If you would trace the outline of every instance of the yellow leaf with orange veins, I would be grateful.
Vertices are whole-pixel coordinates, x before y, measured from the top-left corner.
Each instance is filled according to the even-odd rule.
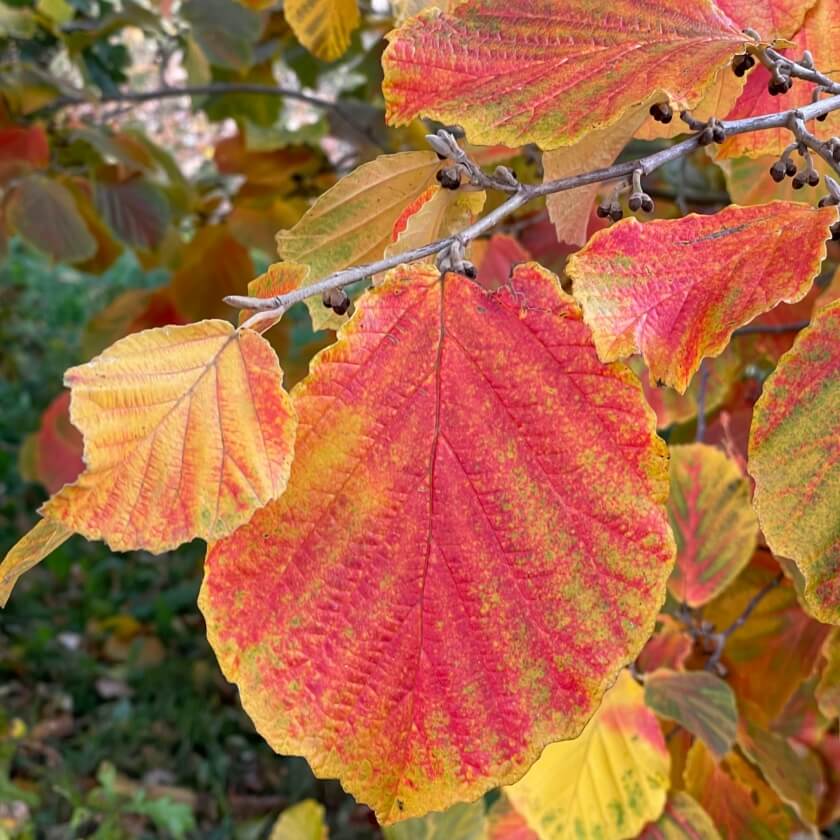
[[[349,46],[352,34],[361,21],[356,0],[285,0],[283,7],[284,15],[296,37],[305,48],[315,56],[324,61],[331,62],[341,57]]]
[[[285,494],[208,552],[200,600],[212,646],[260,733],[279,753],[304,755],[320,776],[335,776],[385,824],[439,810],[519,778],[550,741],[577,736],[621,666],[634,659],[651,632],[673,562],[673,543],[664,508],[667,486],[667,454],[635,377],[625,366],[600,363],[576,302],[562,291],[557,277],[533,263],[517,266],[509,285],[492,294],[467,278],[422,263],[394,270],[384,282],[364,294],[336,343],[319,354],[293,396],[300,424],[292,475]]]
[[[226,321],[207,321],[189,325],[152,329],[123,338],[87,364],[67,370],[64,382],[71,387],[71,419],[84,436],[86,469],[77,480],[49,499],[40,510],[46,520],[92,539],[104,539],[113,550],[145,549],[159,554],[194,538],[219,539],[247,521],[257,509],[283,492],[289,475],[296,424],[290,398],[282,389],[282,373],[275,353],[262,337],[249,330],[236,330]],[[32,535],[28,536],[11,551],[13,556]]]
[[[693,798],[683,791],[676,790],[670,793],[664,811],[657,821],[646,826],[639,836],[638,840],[720,840],[720,835],[710,817]]]
[[[754,502],[765,538],[775,554],[793,560],[804,579],[804,605],[819,621],[840,625],[840,448],[840,300],[817,311],[810,326],[802,331],[766,382],[761,396],[755,407],[750,434],[748,469],[756,484]]]
[[[814,209],[802,204],[776,202],[754,207],[731,206],[714,215],[691,215],[675,220],[658,220],[642,224],[632,217],[597,233],[580,252],[571,256],[566,267],[602,361],[612,361],[640,351],[648,366],[652,381],[662,381],[683,394],[704,357],[719,355],[725,349],[734,330],[783,301],[792,303],[805,296],[824,259],[831,226],[837,219],[836,207]]]
[[[542,158],[545,181],[556,180],[612,165],[644,120],[647,110],[641,108],[628,115],[619,123],[588,135],[574,145],[545,152]],[[550,218],[555,227],[558,241],[578,246],[585,244],[592,205],[603,185],[596,183],[549,195],[546,202]]]
[[[717,0],[718,7],[730,17],[739,26],[752,28],[765,40],[770,41],[781,38],[790,38],[798,31],[808,11],[817,4],[817,0]]]
[[[690,749],[684,775],[685,789],[711,817],[723,840],[764,840],[790,837],[793,826],[793,819],[779,798],[752,766],[734,751],[718,763],[703,742],[698,740]]]
[[[347,267],[380,259],[391,240],[394,224],[409,204],[435,183],[435,175],[442,164],[435,153],[423,151],[384,155],[359,167],[321,195],[293,228],[277,233],[278,254],[285,260],[309,266],[309,284]],[[306,300],[315,330],[336,329],[347,321],[347,316],[338,316],[324,306],[319,295]]]
[[[72,536],[73,531],[62,524],[45,519],[40,521],[20,540],[10,550],[0,565],[0,608],[5,606],[13,588],[20,576],[36,565]]]
[[[468,0],[446,14],[433,9],[411,19],[391,34],[382,59],[388,123],[402,125],[419,115],[463,126],[471,143],[518,145],[535,142],[546,150],[574,144],[591,132],[614,125],[652,97],[670,101],[676,110],[692,109],[700,102],[716,76],[745,44],[745,36],[708,0],[664,4],[655,0],[614,0],[607,8],[601,0]]]
[[[677,561],[669,582],[669,588],[675,598],[692,607],[701,606],[721,593],[749,562],[755,549],[758,535],[758,523],[750,502],[750,485],[737,464],[718,448],[700,443],[671,447],[671,490],[668,509],[678,548]]]
[[[635,837],[646,823],[659,817],[664,807],[669,783],[670,758],[658,720],[644,704],[644,692],[627,671],[622,671],[616,683],[606,694],[598,710],[577,738],[549,745],[524,777],[506,791],[512,803],[542,840],[571,840],[602,837],[617,840]]]
[[[790,39],[794,46],[779,51],[794,60],[799,60],[805,50],[810,50],[816,67],[831,75],[840,68],[840,2],[836,0],[820,0],[806,13],[802,26]],[[814,86],[805,82],[796,82],[787,94],[776,96],[769,94],[768,83],[772,77],[762,65],[758,65],[749,73],[742,93],[725,119],[732,120],[783,112],[810,104]],[[778,156],[792,142],[788,128],[781,127],[764,131],[745,133],[727,138],[716,150],[716,158],[723,159],[743,157]],[[832,112],[824,122],[812,122],[809,126],[813,133],[822,140],[840,133],[840,113]],[[808,2],[796,4],[800,10],[808,6]]]

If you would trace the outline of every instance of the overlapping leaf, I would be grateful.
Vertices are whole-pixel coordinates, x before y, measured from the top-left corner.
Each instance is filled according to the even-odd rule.
[[[639,836],[639,840],[720,840],[720,836],[710,817],[693,798],[683,791],[674,791],[669,796],[663,813],[657,821],[646,826]]]
[[[590,132],[611,126],[656,95],[682,109],[689,109],[698,103],[715,76],[742,47],[745,38],[709,0],[677,4],[646,0],[618,0],[607,7],[596,0],[467,0],[445,15],[433,10],[412,19],[390,35],[383,61],[385,76],[383,85],[389,122],[400,125],[418,116],[462,124],[473,143],[517,145],[534,142],[547,149],[571,145]]]
[[[717,0],[717,5],[735,22],[745,27],[751,27],[767,40],[782,38],[789,38],[797,32],[810,8],[816,5],[817,0]]]
[[[646,643],[636,662],[637,668],[644,673],[661,668],[667,668],[680,671],[693,650],[693,642],[684,625],[666,614],[661,614],[658,619],[656,630]]]
[[[486,822],[483,798],[471,803],[458,803],[441,812],[432,812],[423,817],[409,819],[391,826],[385,826],[382,831],[384,840],[486,840]]]
[[[328,840],[329,834],[325,818],[325,807],[314,799],[307,799],[283,811],[272,829],[269,840]]]
[[[57,492],[66,484],[75,480],[84,467],[82,456],[83,447],[81,434],[70,422],[69,414],[70,394],[64,391],[52,401],[42,416],[41,425],[36,438],[37,452],[37,474],[49,493]]]
[[[620,666],[636,655],[652,626],[674,555],[664,514],[665,454],[636,379],[626,368],[600,364],[575,302],[561,291],[557,278],[534,264],[517,267],[510,286],[492,294],[458,274],[441,280],[435,268],[423,265],[397,270],[363,297],[337,343],[319,355],[294,397],[301,424],[289,489],[235,535],[210,549],[200,601],[214,650],[260,732],[279,752],[304,754],[319,775],[335,776],[386,823],[443,808],[520,776],[548,741],[577,735]]]
[[[716,675],[705,671],[678,672],[665,669],[661,669],[646,675],[644,686],[645,704],[658,715],[675,721],[694,735],[702,739],[719,759],[731,749],[735,740],[738,718],[735,697],[730,687]]]
[[[790,39],[795,46],[781,51],[798,61],[806,50],[810,51],[816,67],[825,69],[830,74],[836,72],[840,63],[840,2],[836,0],[819,0],[805,15],[802,25]],[[767,88],[771,75],[760,65],[749,74],[743,91],[726,119],[740,119],[785,111],[810,104],[814,86],[798,80],[787,94],[780,96],[771,96]],[[763,131],[746,133],[728,138],[715,152],[719,158],[758,157],[765,155],[779,155],[790,142],[790,133],[783,127]],[[776,1],[765,4],[778,10],[780,22],[790,24],[791,20],[808,9],[809,0],[804,3],[791,3],[788,12]],[[820,137],[828,137],[840,131],[840,116],[835,112],[828,116],[827,122],[814,124],[813,129]],[[737,21],[744,26],[756,26],[751,21]],[[747,5],[747,0],[739,0],[739,4]]]
[[[581,302],[586,322],[591,326],[599,356],[607,362],[641,351],[653,378],[684,392],[703,357],[721,354],[735,329],[782,301],[794,302],[805,295],[825,256],[829,227],[838,218],[834,208],[815,209],[796,203],[775,202],[755,207],[732,206],[712,216],[690,215],[677,220],[662,220],[641,224],[633,217],[595,235],[583,250],[571,257],[566,271],[573,279],[575,297]]]
[[[804,599],[813,616],[824,622],[840,623],[840,432],[837,425],[840,412],[840,300],[817,312],[811,326],[802,332],[766,383],[762,396],[756,405],[750,438],[749,471],[756,483],[755,502],[763,532],[774,552],[795,562],[805,580]]]
[[[360,17],[356,0],[286,0],[283,9],[285,17],[299,41],[315,56],[325,61],[333,61],[341,57],[349,46],[352,33],[359,25]]]
[[[542,840],[570,840],[581,837],[607,837],[619,840],[636,836],[646,823],[659,817],[663,809],[669,784],[669,756],[660,727],[655,717],[645,706],[641,688],[625,670],[605,697],[598,711],[577,739],[548,745],[539,759],[522,779],[506,791],[510,800]]]
[[[701,606],[722,592],[751,559],[758,535],[758,523],[750,503],[750,486],[736,463],[715,447],[701,444],[671,447],[671,489],[668,506],[671,523],[677,543],[677,562],[669,582],[669,588],[675,597],[692,607]]]
[[[71,419],[84,435],[86,472],[46,502],[40,510],[49,525],[59,525],[93,539],[104,539],[115,551],[144,548],[159,553],[198,536],[209,540],[224,536],[249,519],[253,512],[284,490],[291,465],[295,420],[289,398],[281,388],[282,376],[276,355],[263,338],[251,331],[235,331],[228,322],[208,321],[193,325],[153,329],[124,338],[89,363],[66,371],[65,382],[72,390]]]
[[[440,162],[433,152],[407,152],[383,156],[361,166],[322,195],[294,227],[277,235],[278,252],[283,259],[310,266],[310,283],[346,267],[380,258],[391,239],[394,225],[407,206],[433,184]],[[320,298],[313,298],[309,303],[314,329],[336,328],[347,319],[334,315],[322,305]]]
[[[835,718],[840,716],[840,630],[834,629],[826,640],[823,650],[823,655],[826,661],[816,691],[816,696],[821,712],[829,718]]]

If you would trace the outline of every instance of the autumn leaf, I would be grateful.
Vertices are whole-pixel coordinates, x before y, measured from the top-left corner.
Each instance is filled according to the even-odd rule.
[[[283,259],[310,266],[310,284],[341,269],[381,258],[387,245],[391,242],[394,225],[407,206],[433,184],[441,162],[433,152],[407,152],[382,156],[359,167],[322,195],[292,229],[277,234],[278,253]],[[323,306],[319,295],[307,301],[315,329],[335,329],[346,321],[346,317],[335,315]]]
[[[514,237],[504,234],[494,234],[489,240],[474,240],[471,256],[478,268],[477,283],[487,289],[492,291],[507,283],[515,266],[521,263],[531,261],[531,255]]]
[[[646,826],[639,836],[638,840],[720,840],[720,836],[710,817],[693,798],[683,791],[672,791],[669,795],[663,813],[657,821]]]
[[[253,43],[259,35],[262,27],[260,17],[257,13],[233,0],[188,0],[182,7],[183,16],[189,24],[191,35],[211,64],[243,72],[253,64]]]
[[[717,0],[717,4],[732,20],[741,25],[751,27],[767,40],[791,37],[798,31],[809,9],[816,5],[817,0]]]
[[[637,667],[643,674],[660,668],[667,668],[675,670],[682,670],[693,649],[693,640],[682,623],[663,613],[658,618],[657,627],[653,635],[649,638],[636,661]]]
[[[819,798],[823,788],[823,774],[819,759],[815,753],[803,744],[758,726],[746,717],[741,720],[738,735],[738,744],[745,754],[760,770],[765,779],[782,800],[792,806],[802,820],[807,824],[816,825],[818,821]]]
[[[313,799],[307,799],[292,806],[283,811],[272,828],[269,840],[328,840],[329,834],[325,818],[325,807]]]
[[[545,181],[556,180],[612,165],[643,122],[647,109],[641,108],[628,115],[620,122],[587,135],[573,145],[545,152],[542,159]],[[546,205],[557,234],[558,240],[575,246],[586,244],[589,221],[593,203],[602,186],[599,182],[589,185],[549,195],[546,200]]]
[[[574,740],[550,744],[525,776],[506,791],[510,800],[542,840],[573,840],[580,837],[608,837],[612,840],[635,837],[646,823],[659,817],[664,807],[669,781],[669,756],[660,727],[654,715],[645,707],[642,689],[627,671],[623,671],[582,733]]]
[[[65,391],[55,398],[43,413],[40,428],[37,434],[37,472],[39,479],[50,493],[55,493],[66,484],[73,482],[84,468],[82,457],[83,446],[82,437],[76,428],[70,423],[69,413],[70,393]]]
[[[222,537],[249,519],[254,511],[284,491],[291,463],[296,419],[288,397],[281,388],[282,375],[276,355],[264,339],[252,331],[236,331],[225,321],[207,321],[186,326],[152,329],[123,338],[87,364],[67,370],[64,383],[71,387],[71,419],[84,436],[85,471],[74,484],[67,485],[39,509],[49,524],[59,524],[90,539],[104,539],[113,550],[145,549],[159,554],[197,536],[207,539]]]
[[[359,25],[360,17],[356,0],[286,0],[283,9],[285,17],[296,37],[313,55],[324,61],[334,61],[342,56],[349,46],[352,33]]]
[[[669,589],[676,598],[692,607],[701,606],[722,592],[748,563],[755,549],[758,533],[758,523],[750,503],[750,486],[736,463],[715,447],[697,443],[671,447],[671,489],[668,506],[671,524],[677,543],[677,563],[669,581]]]
[[[218,659],[260,732],[278,752],[304,755],[320,776],[336,776],[386,824],[443,808],[520,777],[547,742],[577,735],[620,667],[636,655],[652,628],[673,560],[673,545],[662,506],[667,488],[665,452],[635,377],[624,366],[600,364],[575,302],[561,290],[557,278],[533,263],[517,267],[510,286],[492,295],[459,274],[440,279],[437,268],[422,264],[398,269],[363,296],[336,344],[319,354],[293,398],[301,422],[292,477],[286,493],[235,534],[209,550],[200,602]]]
[[[793,584],[784,580],[772,587],[780,572],[777,564],[761,551],[727,590],[704,607],[703,618],[719,629],[729,628],[755,598],[763,593],[748,619],[727,638],[722,660],[727,670],[727,679],[741,702],[750,702],[754,722],[768,726],[780,716],[799,685],[811,675],[818,661],[829,628],[813,620],[801,609]],[[786,679],[778,679],[779,674],[784,674]]]
[[[104,176],[95,181],[93,189],[94,201],[97,209],[117,236],[132,247],[150,250],[159,246],[171,219],[170,207],[161,190],[139,176],[123,180]]]
[[[697,737],[701,738],[718,758],[722,758],[731,748],[735,741],[738,719],[738,712],[734,693],[726,683],[714,674],[704,671],[681,672],[664,669],[660,669],[645,675],[644,686],[645,704],[659,716],[674,721]]]
[[[829,718],[837,718],[840,714],[840,630],[834,629],[826,640],[822,652],[826,661],[816,691],[816,698],[819,704],[820,711]]]
[[[546,150],[571,145],[587,134],[613,125],[654,96],[670,101],[676,110],[692,109],[733,55],[743,48],[744,37],[709,0],[666,5],[648,0],[619,0],[608,5],[591,0],[469,0],[445,15],[434,9],[410,20],[388,36],[390,42],[383,56],[384,88],[389,123],[400,126],[419,116],[462,125],[472,143],[517,145],[536,143]]]
[[[42,125],[35,124],[30,126],[16,125],[0,125],[0,182],[4,182],[34,169],[45,169],[49,163],[50,155],[48,136]]]
[[[574,295],[581,303],[586,323],[591,327],[600,358],[609,362],[641,351],[653,379],[661,380],[683,394],[703,357],[720,355],[735,329],[781,301],[794,302],[805,295],[824,258],[830,225],[838,219],[835,207],[815,209],[796,203],[775,202],[757,207],[730,207],[712,216],[691,215],[675,220],[657,220],[642,225],[632,217],[596,234],[583,250],[571,256],[566,270],[574,282]]]
[[[753,768],[735,752],[731,753],[719,764],[701,741],[696,741],[689,752],[685,775],[685,789],[711,817],[723,840],[766,840],[770,837],[777,838],[789,837],[793,821],[776,795]]]
[[[483,798],[471,803],[458,803],[441,812],[432,812],[423,817],[417,817],[389,826],[383,826],[382,831],[384,840],[486,840],[486,822]]]
[[[840,506],[836,503],[840,495],[840,439],[836,421],[840,413],[840,301],[817,311],[810,327],[800,333],[793,347],[782,359],[765,384],[764,391],[755,408],[750,437],[748,469],[756,484],[754,502],[763,532],[774,553],[793,560],[804,577],[804,597],[807,608],[820,621],[840,624]]]
[[[34,247],[56,261],[81,262],[93,256],[97,249],[97,242],[88,229],[75,203],[72,195],[66,187],[44,176],[34,174],[22,178],[11,191],[8,205],[6,209],[8,223],[25,240]]]
[[[40,562],[72,536],[73,531],[61,523],[46,519],[42,519],[12,547],[0,565],[0,607],[5,607],[14,586],[20,576]]]
[[[791,8],[788,14],[788,21],[808,9],[801,27],[789,38],[794,46],[780,51],[796,60],[808,49],[816,66],[825,68],[832,74],[840,65],[840,4],[835,0],[820,0],[815,5],[808,0],[804,3],[788,0]],[[730,120],[742,119],[760,115],[779,113],[807,105],[812,101],[813,85],[799,81],[784,95],[772,96],[767,88],[772,75],[762,66],[757,66],[748,76],[743,92],[725,119]],[[747,133],[727,138],[715,151],[715,157],[722,159],[771,155],[778,156],[790,143],[789,131],[782,127],[764,131]],[[840,118],[835,111],[824,123],[815,123],[813,130],[819,137],[827,138],[837,133],[840,128]],[[777,0],[766,4],[779,9],[781,16],[785,15]],[[756,27],[755,23],[744,20],[741,25]]]

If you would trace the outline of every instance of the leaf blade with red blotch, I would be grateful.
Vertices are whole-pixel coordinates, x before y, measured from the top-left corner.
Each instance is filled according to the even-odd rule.
[[[665,804],[669,780],[670,758],[659,724],[651,711],[645,707],[642,690],[627,671],[623,671],[582,733],[574,740],[550,744],[524,777],[506,790],[507,796],[542,840],[572,840],[579,837],[608,837],[617,840],[634,837],[645,824],[659,817]]]
[[[690,109],[698,103],[716,75],[743,46],[745,37],[707,0],[690,3],[665,5],[647,0],[620,0],[607,7],[592,0],[568,0],[562,4],[553,0],[467,0],[447,14],[431,11],[412,19],[389,35],[389,44],[383,56],[384,88],[389,123],[403,125],[419,115],[463,125],[471,142],[490,145],[500,143],[515,146],[533,141],[545,149],[571,145],[592,131],[608,128],[657,94],[679,109]],[[610,65],[609,79],[602,71]]]
[[[670,793],[663,813],[657,821],[646,826],[637,840],[720,840],[720,836],[711,819],[696,800],[683,791],[677,790]]]
[[[675,597],[692,607],[701,606],[722,592],[748,563],[754,551],[758,535],[758,523],[750,502],[750,486],[737,464],[716,447],[696,443],[671,448],[671,488],[668,509],[678,548],[677,562],[669,582],[669,589]]]
[[[278,752],[304,754],[318,774],[339,777],[346,789],[373,806],[385,823],[439,809],[521,775],[548,741],[576,735],[620,666],[637,653],[653,624],[673,557],[673,544],[663,515],[664,454],[636,379],[626,368],[599,363],[576,304],[560,289],[557,278],[534,264],[518,267],[510,286],[493,295],[467,279],[422,264],[398,269],[363,296],[336,344],[321,353],[293,395],[301,423],[292,477],[285,494],[232,537],[210,548],[200,600],[211,643],[261,733]],[[354,696],[360,713],[346,717]],[[609,472],[610,494],[598,488]]]
[[[730,687],[721,679],[712,673],[704,671],[681,672],[661,669],[645,675],[644,688],[645,704],[659,716],[673,720],[706,743],[719,759],[730,750],[735,741],[738,719],[735,697]]]
[[[85,472],[46,502],[40,511],[47,522],[82,534],[89,539],[103,539],[115,550],[145,549],[159,553],[199,536],[207,540],[224,536],[249,519],[255,510],[284,491],[290,468],[296,421],[289,397],[281,388],[282,375],[276,355],[264,339],[250,330],[237,331],[226,321],[208,321],[184,326],[152,329],[123,338],[89,363],[66,371],[65,381],[71,388],[71,419],[84,435]],[[28,546],[31,534],[11,550],[10,557]]]
[[[837,429],[837,418],[840,414],[840,300],[817,312],[810,326],[799,334],[793,347],[782,359],[767,381],[755,409],[750,435],[748,469],[756,484],[754,502],[762,529],[773,552],[794,561],[805,579],[804,599],[808,608],[819,621],[840,624],[840,505],[840,436]]]
[[[631,217],[593,236],[585,248],[570,258],[567,270],[602,359],[609,362],[640,350],[653,377],[684,393],[702,358],[721,354],[735,329],[782,301],[793,302],[804,297],[824,258],[831,225],[838,218],[835,208],[816,209],[787,201],[752,207],[731,206],[712,216],[691,215],[677,220],[657,220],[643,225]]]
[[[789,38],[797,32],[802,24],[806,14],[817,2],[817,0],[718,0],[717,5],[738,25],[751,28],[768,41],[781,38]]]

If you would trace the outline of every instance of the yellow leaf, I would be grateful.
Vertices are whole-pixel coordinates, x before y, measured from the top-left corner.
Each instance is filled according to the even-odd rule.
[[[314,799],[307,799],[287,809],[282,813],[273,827],[269,840],[327,840],[329,835],[325,820],[325,808]]]
[[[42,560],[67,540],[72,534],[72,530],[60,523],[42,519],[11,549],[0,566],[0,608],[5,606],[13,588],[19,577]]]
[[[352,33],[359,24],[360,18],[356,0],[287,0],[284,4],[284,14],[296,37],[304,47],[317,57],[325,61],[333,61],[341,57],[349,45]]]
[[[4,562],[4,588],[75,530],[89,539],[103,539],[115,550],[145,549],[159,553],[198,536],[216,540],[250,519],[253,512],[284,491],[290,471],[296,420],[289,396],[281,389],[282,373],[275,353],[263,338],[251,330],[236,330],[225,321],[207,321],[189,325],[151,329],[123,338],[87,364],[67,370],[64,383],[71,387],[71,420],[84,435],[86,469],[74,483],[65,486],[40,508],[48,523],[40,523],[14,547]]]
[[[595,714],[577,739],[548,745],[540,758],[520,781],[507,789],[508,796],[542,840],[582,840],[601,837],[613,840],[635,837],[646,823],[659,817],[664,807],[669,783],[670,759],[658,721],[644,703],[644,692],[627,671],[623,671]]]

